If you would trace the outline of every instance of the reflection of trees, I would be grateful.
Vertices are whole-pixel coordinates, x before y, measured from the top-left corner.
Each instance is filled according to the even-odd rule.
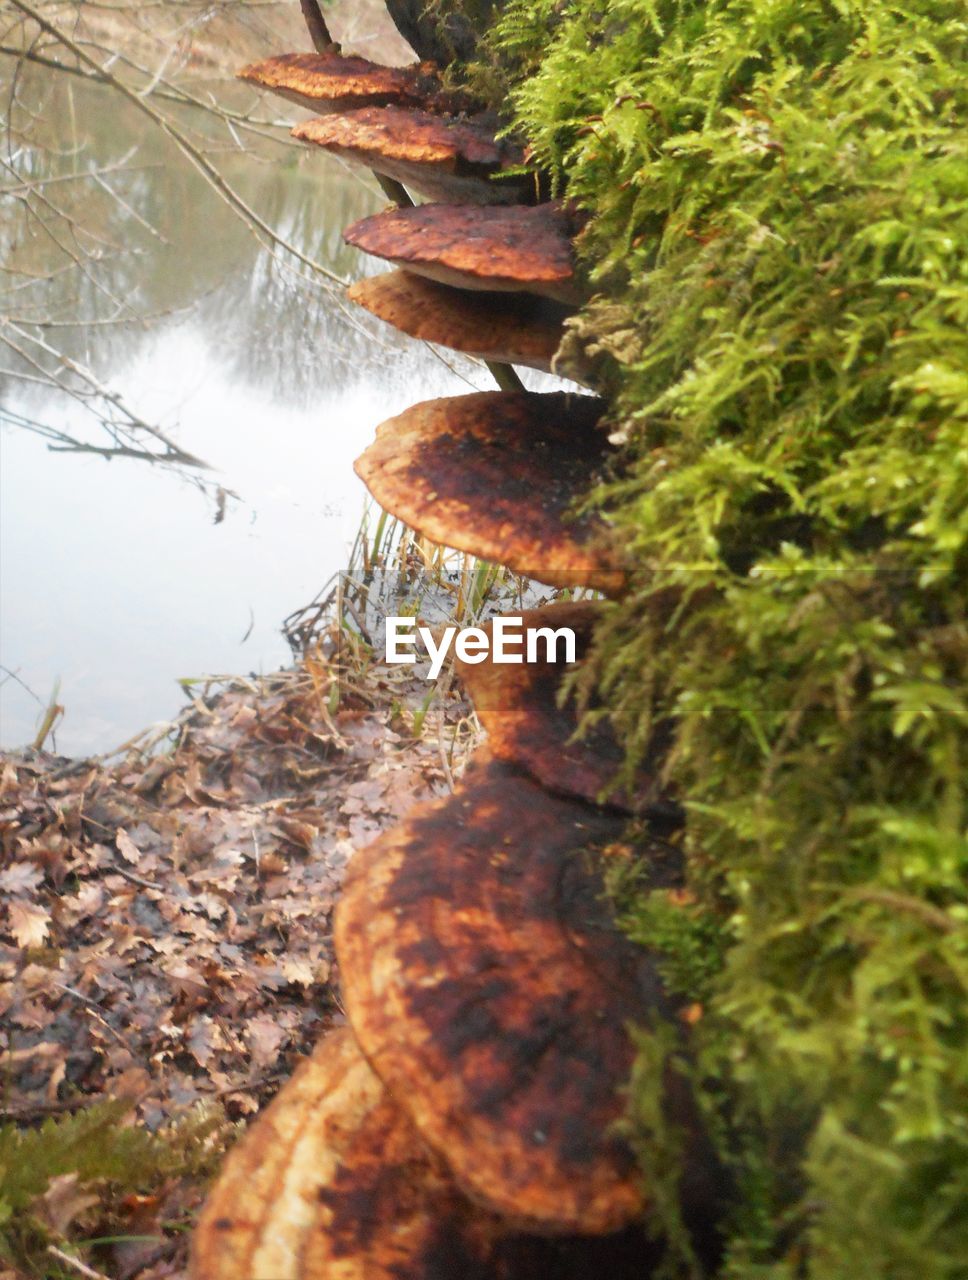
[[[138,457],[171,465],[199,464],[161,425],[146,420],[97,367],[130,344],[131,327],[174,315],[200,298],[209,315],[221,314],[236,336],[243,322],[250,331],[242,367],[250,377],[279,358],[279,331],[284,308],[300,307],[298,332],[322,350],[334,343],[335,287],[343,252],[331,229],[373,207],[366,187],[349,176],[326,185],[325,199],[346,205],[344,218],[324,217],[298,169],[283,183],[269,161],[285,158],[292,141],[272,105],[231,82],[231,69],[267,48],[308,46],[295,5],[221,0],[205,5],[179,0],[150,5],[127,2],[104,8],[60,0],[0,0],[0,62],[5,78],[5,141],[0,146],[0,261],[0,339],[8,354],[0,375],[6,385],[53,390],[83,407],[91,429],[74,435],[21,411],[2,410],[5,420],[44,435],[52,448]],[[185,232],[202,219],[213,224],[202,262],[180,256]]]

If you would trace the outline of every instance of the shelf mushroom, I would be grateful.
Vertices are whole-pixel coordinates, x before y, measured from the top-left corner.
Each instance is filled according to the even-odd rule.
[[[346,242],[362,251],[387,260],[410,271],[452,286],[491,291],[529,292],[570,304],[580,301],[583,293],[576,279],[572,242],[576,229],[574,217],[559,202],[546,202],[532,207],[432,204],[380,213],[355,222],[343,233]]]
[[[345,1028],[327,1034],[229,1156],[202,1213],[193,1241],[191,1274],[197,1280],[400,1280],[445,1280],[512,1257],[507,1224],[469,1204],[454,1187],[439,1161],[430,1155],[414,1129],[367,1064],[351,1032]]]
[[[350,287],[346,296],[382,320],[414,338],[430,342],[488,361],[508,363],[551,372],[553,359],[563,337],[563,322],[569,311],[559,304],[528,295],[491,294],[454,288],[399,270],[357,281]]]
[[[520,625],[509,634],[531,633],[537,637],[536,656],[528,661],[496,661],[492,637],[494,622],[481,624],[490,638],[485,659],[474,664],[456,660],[456,671],[487,734],[488,750],[493,757],[518,765],[548,790],[596,803],[602,799],[614,807],[672,825],[681,822],[681,812],[660,781],[661,763],[669,745],[669,727],[657,725],[648,756],[628,787],[619,789],[615,784],[625,754],[607,720],[599,720],[579,739],[579,715],[574,698],[562,701],[565,679],[575,668],[562,662],[563,646],[554,636],[565,629],[575,636],[575,664],[580,665],[589,652],[595,626],[603,614],[600,601],[564,601],[513,615]],[[511,646],[510,654],[525,657],[522,645]]]
[[[432,1154],[366,1062],[350,1029],[329,1031],[229,1155],[202,1212],[193,1237],[189,1273],[191,1280],[530,1280],[588,1280],[589,1275],[608,1275],[611,1280],[642,1280],[662,1251],[637,1227],[602,1238],[546,1238],[517,1231],[513,1224],[472,1204],[456,1188],[444,1162]]]
[[[656,957],[622,936],[604,889],[603,860],[620,854],[631,803],[607,792],[618,749],[608,737],[572,744],[573,717],[556,700],[561,675],[538,666],[510,678],[492,667],[464,672],[497,758],[480,753],[452,796],[420,808],[353,858],[336,913],[335,940],[349,1025],[327,1035],[229,1156],[198,1223],[190,1261],[193,1280],[579,1280],[598,1275],[623,1280],[648,1276],[663,1249],[641,1229],[651,1198],[620,1125],[634,1053],[630,1026],[685,1027],[660,978]],[[508,292],[572,304],[582,297],[571,250],[576,218],[561,203],[503,206],[485,202],[516,187],[492,179],[519,159],[478,122],[446,117],[439,82],[428,67],[386,68],[334,52],[286,56],[247,68],[241,76],[331,116],[297,128],[296,135],[362,161],[386,177],[422,190],[479,201],[399,209],[353,224],[346,241],[407,270],[356,286],[356,300],[408,331],[464,324],[469,337],[450,336],[456,349],[545,369],[559,334],[561,311],[528,328],[509,324]],[[385,423],[356,468],[380,504],[427,536],[555,585],[582,585],[618,595],[626,582],[601,519],[572,511],[614,455],[600,426],[603,402],[587,396],[513,391],[428,401]],[[717,1172],[683,1076],[673,1065],[664,1074],[661,1107],[683,1146],[682,1210],[701,1252],[708,1246]],[[654,832],[648,850],[647,880],[657,889],[679,887],[682,856]],[[562,604],[532,615],[543,624],[574,625],[587,646],[597,606]],[[390,14],[424,46],[423,5],[393,0]],[[476,290],[481,323],[474,332],[466,298],[451,287]],[[473,28],[456,24],[447,41],[472,41]],[[637,788],[645,798],[657,795],[651,774]]]
[[[332,52],[320,53],[288,53],[246,66],[237,73],[240,79],[273,92],[318,114],[390,105],[457,111],[467,104],[463,95],[443,90],[433,64],[422,63],[399,67],[382,66],[363,58]]]
[[[431,1148],[443,1157],[458,1187],[479,1205],[537,1233],[607,1234],[639,1218],[649,1201],[630,1149],[615,1131],[634,1054],[628,1024],[675,1017],[650,955],[620,935],[607,903],[595,853],[619,840],[624,825],[620,816],[549,794],[505,762],[487,761],[468,773],[452,797],[424,806],[353,858],[336,915],[335,937],[348,1016],[367,1059]],[[678,883],[679,858],[672,846],[656,843],[652,875],[656,886]],[[695,1124],[681,1082],[672,1081],[667,1099],[671,1118],[688,1130]]]
[[[585,495],[609,458],[610,446],[598,426],[602,403],[593,397],[569,393],[487,392],[422,402],[380,425],[374,442],[355,463],[357,473],[380,505],[432,540],[501,564],[552,586],[590,586],[616,594],[622,591],[626,576],[608,544],[606,525],[596,517],[570,518],[572,505]]]
[[[436,201],[470,201],[478,205],[506,205],[535,200],[535,180],[532,175],[508,172],[523,165],[523,153],[515,145],[495,139],[493,122],[487,117],[461,118],[394,106],[366,108],[303,122],[291,131],[297,139],[315,144],[329,152],[402,183],[406,187]]]

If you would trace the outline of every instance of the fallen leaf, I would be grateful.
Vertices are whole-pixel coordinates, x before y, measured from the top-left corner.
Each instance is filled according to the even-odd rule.
[[[123,827],[119,827],[116,834],[116,843],[118,851],[127,862],[133,865],[138,863],[141,858],[141,852]]]
[[[187,1047],[194,1058],[203,1068],[212,1061],[215,1055],[215,1027],[212,1019],[206,1016],[202,1016],[195,1019],[190,1032],[187,1037]]]
[[[43,871],[33,863],[25,862],[16,862],[4,869],[0,874],[0,890],[16,895],[31,892],[36,889],[43,879]]]
[[[48,1102],[52,1103],[56,1100],[59,1087],[65,1078],[67,1065],[66,1059],[62,1059],[55,1063],[50,1076],[45,1087],[45,1095]]]
[[[99,1197],[78,1185],[79,1176],[76,1171],[50,1177],[46,1191],[34,1200],[31,1206],[32,1213],[57,1236],[63,1236],[76,1219],[99,1202]]]
[[[280,1047],[287,1038],[287,1034],[274,1019],[266,1015],[259,1015],[251,1019],[246,1030],[246,1037],[253,1063],[258,1066],[264,1067],[275,1061]]]
[[[41,945],[48,935],[51,914],[41,906],[15,900],[8,903],[8,929],[20,947],[27,948]]]
[[[68,900],[71,907],[77,913],[79,918],[91,915],[98,911],[104,900],[104,892],[100,885],[92,883],[85,883],[80,888],[75,896]]]
[[[317,981],[317,976],[312,965],[306,960],[293,957],[285,957],[280,967],[284,976],[289,983],[308,987]],[[323,980],[327,975],[325,968],[321,979]]]

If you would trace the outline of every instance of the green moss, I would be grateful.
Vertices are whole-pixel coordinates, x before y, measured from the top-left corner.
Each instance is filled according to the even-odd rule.
[[[131,1122],[129,1102],[100,1100],[68,1117],[50,1118],[37,1128],[18,1128],[15,1124],[0,1125],[0,1262],[8,1262],[35,1276],[52,1273],[47,1244],[82,1243],[95,1229],[112,1234],[124,1231],[123,1216],[117,1216],[121,1200],[129,1194],[160,1192],[177,1179],[204,1180],[217,1166],[233,1130],[219,1108],[199,1108],[156,1134]],[[53,1194],[57,1208],[49,1209],[44,1198]],[[62,1220],[59,1229],[52,1225],[52,1219]]]
[[[656,715],[673,714],[679,726],[669,768],[688,808],[689,888],[696,902],[682,923],[652,897],[622,892],[631,933],[664,953],[671,978],[704,1008],[692,1033],[700,1098],[737,1181],[723,1276],[951,1280],[968,1275],[968,377],[968,20],[961,0],[709,0],[514,0],[494,30],[478,83],[507,98],[538,159],[592,216],[580,251],[603,296],[580,320],[568,352],[608,391],[630,469],[595,495],[638,565],[630,597],[612,608],[600,635],[595,673],[635,763]],[[643,1151],[659,1152],[665,1139],[644,1105],[664,1054],[642,1047],[631,1107]],[[670,625],[654,625],[654,594],[673,583],[687,603]]]

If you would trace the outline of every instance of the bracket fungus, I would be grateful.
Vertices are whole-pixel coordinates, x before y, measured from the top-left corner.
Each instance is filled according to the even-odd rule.
[[[625,574],[610,554],[604,522],[592,517],[570,518],[572,506],[584,496],[609,457],[610,447],[598,424],[603,405],[593,397],[566,393],[486,392],[422,402],[380,425],[374,443],[356,460],[356,471],[378,503],[429,539],[501,564],[551,586],[591,586],[614,594],[623,590]]]
[[[573,215],[557,201],[530,206],[479,206],[432,204],[384,212],[357,221],[344,232],[346,242],[362,251],[387,260],[410,271],[452,286],[489,291],[529,292],[570,304],[580,301],[583,293],[576,279],[572,240],[576,227]]]
[[[481,1206],[538,1233],[607,1234],[640,1217],[647,1202],[631,1151],[613,1128],[624,1112],[621,1092],[631,1070],[633,1048],[626,1024],[674,1014],[648,952],[624,939],[615,926],[592,851],[618,841],[624,823],[613,813],[551,795],[510,765],[489,760],[468,773],[452,797],[421,807],[353,859],[336,915],[335,935],[347,1012],[365,1055],[431,1147],[445,1159],[458,1187]],[[679,872],[677,851],[657,842],[653,872],[656,885],[676,884]],[[671,1119],[688,1130],[694,1123],[681,1082],[674,1081],[666,1094]]]
[[[435,201],[471,201],[478,205],[520,203],[534,197],[534,178],[527,174],[504,174],[523,164],[523,153],[515,145],[495,139],[493,121],[488,117],[463,118],[392,106],[371,107],[303,122],[293,129],[293,136],[395,180]]]
[[[488,361],[520,365],[548,372],[564,333],[563,322],[569,311],[556,302],[527,295],[490,294],[453,288],[399,269],[392,272],[360,280],[350,287],[346,296],[382,320],[414,338],[430,342]]]
[[[651,1195],[620,1126],[635,1053],[630,1027],[685,1026],[650,953],[621,934],[604,888],[603,861],[620,854],[629,813],[670,817],[654,776],[664,745],[660,734],[629,798],[611,790],[623,754],[602,724],[577,741],[575,708],[559,703],[563,668],[547,663],[462,665],[461,673],[490,739],[451,796],[420,807],[352,859],[335,916],[335,940],[349,1025],[327,1035],[229,1156],[200,1218],[191,1251],[193,1280],[582,1280],[593,1274],[623,1280],[648,1275],[663,1250],[642,1231]],[[494,361],[550,368],[566,306],[582,299],[571,248],[578,216],[561,203],[499,205],[528,197],[527,178],[494,179],[522,159],[482,121],[447,117],[446,93],[430,67],[385,68],[334,51],[277,58],[246,68],[240,76],[324,114],[293,132],[434,198],[477,200],[398,209],[358,221],[344,233],[348,243],[406,269],[354,285],[349,296],[404,332]],[[427,401],[384,423],[355,468],[378,502],[421,534],[555,586],[586,586],[619,595],[627,580],[603,519],[573,510],[615,456],[602,427],[603,401],[588,396],[504,391]],[[684,1219],[700,1250],[709,1240],[716,1170],[684,1076],[670,1065],[658,1100],[687,1157],[678,1190]],[[585,655],[602,604],[569,602],[527,612],[527,627],[572,628]],[[657,889],[680,886],[681,854],[649,827],[647,883]],[[423,45],[424,4],[392,0],[390,14]],[[473,25],[448,27],[448,41],[472,40]]]
[[[458,1280],[587,1280],[589,1275],[607,1275],[614,1280],[639,1280],[661,1251],[636,1227],[602,1238],[548,1238],[521,1232],[511,1223],[475,1205],[458,1191],[444,1161],[432,1153],[366,1061],[350,1029],[329,1031],[230,1153],[204,1207],[193,1237],[189,1273],[191,1280]]]
[[[204,1209],[193,1240],[192,1275],[198,1280],[398,1280],[402,1276],[423,1280],[449,1280],[487,1266],[486,1275],[503,1251],[508,1228],[462,1198],[367,1064],[351,1032],[343,1029],[327,1034],[229,1156]]]
[[[269,90],[316,113],[340,112],[364,107],[394,105],[458,110],[464,99],[443,90],[435,69],[431,64],[422,63],[400,67],[383,66],[361,57],[347,56],[333,51],[313,54],[288,53],[246,66],[237,73],[240,79]]]
[[[488,736],[487,744],[490,755],[517,765],[550,791],[596,803],[601,800],[626,812],[645,814],[655,820],[678,824],[681,812],[660,784],[659,767],[670,742],[667,728],[658,726],[645,764],[637,770],[630,788],[617,789],[615,782],[625,755],[607,720],[598,721],[580,738],[576,738],[580,720],[574,697],[562,702],[563,682],[573,668],[548,659],[547,649],[538,651],[538,660],[496,663],[493,659],[493,645],[489,645],[486,659],[472,664],[457,659],[456,671]],[[518,614],[524,631],[570,629],[576,639],[575,662],[580,665],[589,651],[596,622],[602,617],[602,605],[593,601],[569,602],[551,604]],[[482,624],[481,629],[490,635],[494,622]]]

